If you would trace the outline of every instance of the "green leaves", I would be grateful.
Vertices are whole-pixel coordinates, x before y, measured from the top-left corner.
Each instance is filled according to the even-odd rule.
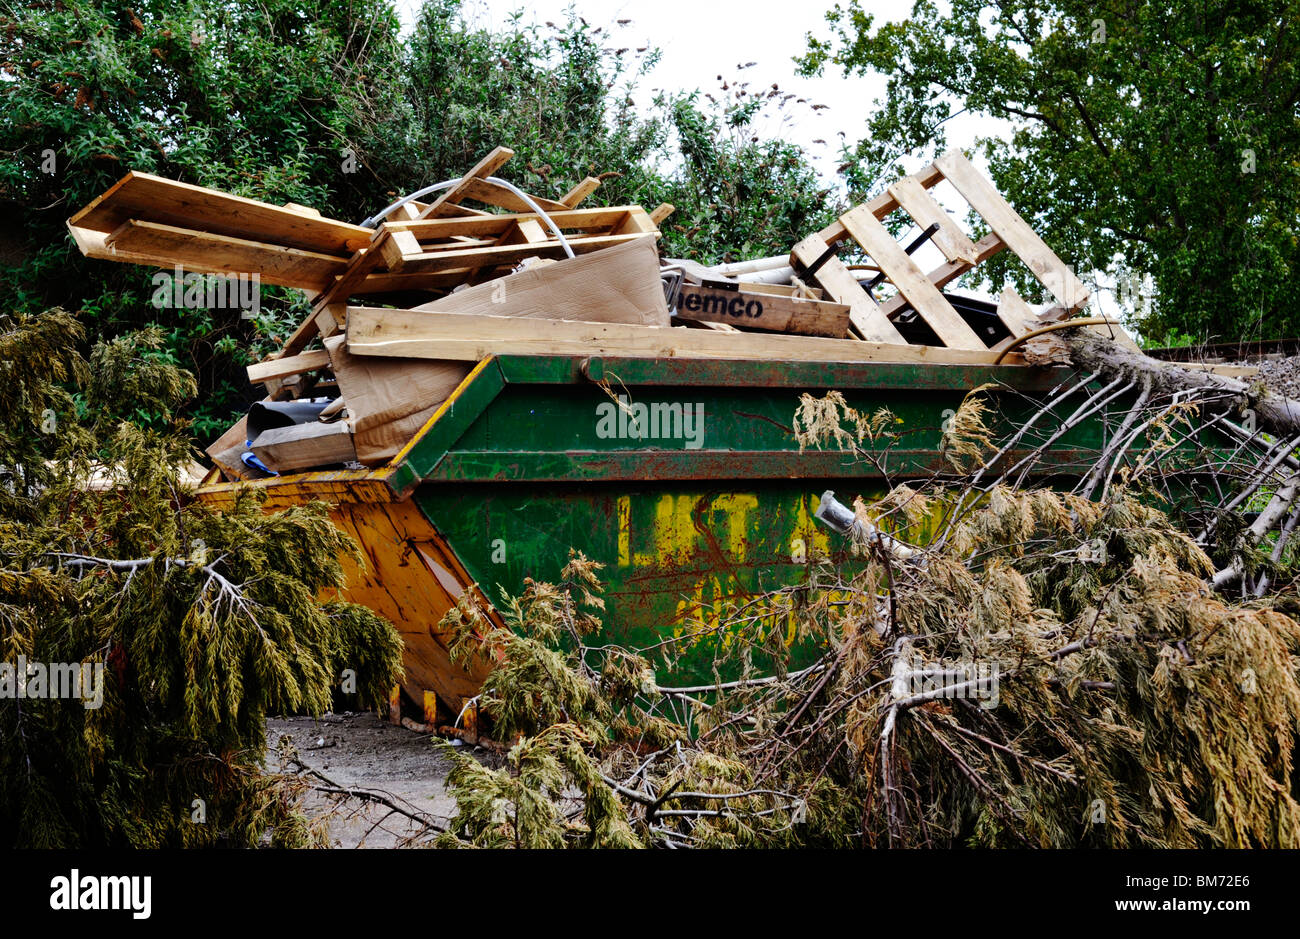
[[[262,773],[266,713],[321,712],[332,706],[344,669],[356,676],[354,706],[372,707],[384,702],[401,669],[401,642],[391,624],[361,606],[318,599],[344,582],[340,556],[359,553],[319,503],[268,514],[249,492],[220,514],[188,497],[180,473],[192,457],[187,425],[174,417],[195,383],[171,361],[159,330],[125,335],[95,346],[88,364],[75,351],[82,327],[65,312],[0,318],[0,662],[84,663],[102,674],[100,705],[87,708],[80,698],[0,700],[0,842],[16,845],[257,845],[264,836],[283,844],[310,844],[312,836],[275,779]],[[196,797],[207,805],[207,823],[191,823],[189,806]]]
[[[906,21],[877,26],[853,0],[828,14],[832,39],[812,39],[801,67],[810,74],[835,64],[847,75],[877,73],[888,77],[888,91],[855,154],[874,177],[899,175],[898,157],[907,153],[933,154],[948,147],[943,122],[959,108],[1011,123],[1010,137],[982,142],[995,183],[1061,257],[1081,271],[1150,273],[1157,293],[1150,312],[1128,304],[1146,338],[1159,344],[1179,330],[1210,342],[1294,335],[1300,327],[1295,276],[1300,254],[1291,235],[1300,206],[1297,176],[1300,136],[1294,113],[1300,82],[1295,64],[1300,35],[1295,10],[1215,4],[1084,4],[1068,0],[1016,0],[990,8],[981,0],[956,0],[947,11],[921,1]],[[1042,293],[1028,271],[1005,255],[981,266],[982,281],[996,286],[1009,277],[1020,292],[1037,298]]]

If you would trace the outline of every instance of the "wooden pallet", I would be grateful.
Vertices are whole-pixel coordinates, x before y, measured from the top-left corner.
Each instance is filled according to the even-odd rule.
[[[287,341],[276,358],[294,357],[315,338],[336,335],[343,327],[347,302],[352,298],[411,291],[445,291],[508,274],[517,263],[528,258],[561,259],[568,255],[559,238],[517,193],[488,179],[514,155],[509,148],[497,147],[431,203],[413,201],[391,210],[376,230],[324,217],[314,209],[294,204],[278,206],[133,171],[67,221],[78,248],[88,257],[214,274],[256,274],[262,282],[306,290],[313,309]],[[584,210],[578,207],[601,183],[589,176],[558,199],[528,195],[564,233],[569,247],[577,256],[658,234],[658,223],[673,210],[666,204],[649,213],[637,205]],[[295,375],[267,362],[266,391],[277,398],[293,393]],[[477,202],[488,208],[473,208],[466,202]]]
[[[796,244],[790,258],[796,271],[807,272],[823,288],[830,299],[849,306],[852,329],[863,339],[888,343],[906,342],[892,320],[902,311],[913,308],[947,348],[981,350],[988,348],[941,293],[941,287],[1004,249],[1012,250],[1055,298],[1062,313],[1073,313],[1088,303],[1089,292],[1070,270],[959,151],[950,151],[919,172],[896,182],[879,196],[848,211],[836,223]],[[943,254],[946,262],[931,272],[924,272],[888,232],[882,221],[898,209],[907,213],[922,231],[934,227],[933,243]],[[830,252],[846,240],[855,241],[898,293],[881,304],[863,288],[849,268]],[[945,178],[988,225],[992,233],[976,242],[969,238],[928,191]],[[1026,334],[1036,318],[1014,290],[1005,291],[997,313],[1015,338]]]

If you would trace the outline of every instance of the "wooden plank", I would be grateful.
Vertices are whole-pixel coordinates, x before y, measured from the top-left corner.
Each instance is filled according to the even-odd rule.
[[[597,178],[588,176],[576,185],[558,201],[570,208],[575,207],[583,201],[601,185],[601,181]]]
[[[429,207],[426,217],[435,218],[445,214],[444,208],[460,202],[467,194],[467,188],[474,179],[491,175],[513,157],[515,151],[505,147],[496,147],[473,167],[457,184],[439,194]]]
[[[486,204],[506,209],[513,212],[531,212],[532,208],[519,196],[505,186],[482,179],[475,178],[464,182],[462,198],[471,198]],[[538,207],[547,212],[567,210],[568,206],[556,201],[529,194]]]
[[[772,296],[791,297],[799,299],[824,300],[824,291],[818,288],[805,286],[799,287],[783,284],[767,284],[759,282],[738,281],[739,288],[749,293],[767,294]]]
[[[974,266],[963,261],[951,261],[944,264],[929,273],[928,278],[937,288],[941,288]],[[997,234],[989,234],[975,244],[977,252],[976,263],[980,263],[995,255],[1006,247]],[[881,304],[882,313],[891,318],[908,306],[907,299],[900,293]]]
[[[331,336],[342,330],[344,324],[346,312],[346,304],[338,303],[332,303],[316,311],[312,317],[316,326],[317,334],[323,338]]]
[[[939,227],[932,240],[948,261],[962,260],[974,264],[977,248],[940,204],[912,177],[905,177],[889,187],[888,192],[913,219],[922,231],[937,223]]]
[[[257,435],[252,447],[254,454],[267,466],[278,473],[356,461],[351,428],[346,420],[329,423],[314,422],[269,429]]]
[[[334,256],[227,236],[195,231],[152,222],[128,220],[104,238],[109,258],[122,251],[122,259],[139,264],[144,257],[149,259],[147,263],[163,267],[179,265],[192,272],[228,274],[258,274],[260,280],[271,284],[316,290],[323,290],[346,263]]]
[[[661,225],[672,213],[676,211],[675,206],[669,203],[662,203],[649,213],[650,221],[657,227]]]
[[[382,240],[381,248],[384,260],[390,270],[397,271],[401,270],[405,255],[418,255],[423,251],[422,247],[414,235],[407,231],[390,231],[388,238]]]
[[[386,222],[382,228],[395,232],[402,231],[409,232],[422,242],[441,240],[460,235],[478,237],[499,236],[510,230],[514,224],[527,220],[538,220],[538,215],[528,210],[518,213],[488,215],[465,218],[444,218]],[[585,209],[571,209],[547,213],[553,222],[564,230],[574,229],[607,231],[624,222],[630,212],[648,217],[640,206],[628,205]]]
[[[939,158],[936,164],[948,180],[1011,250],[1015,252],[1030,270],[1065,309],[1073,311],[1085,305],[1090,297],[1086,287],[983,176],[975,169],[961,152],[954,150]]]
[[[385,242],[392,237],[393,231],[384,225],[378,232],[369,247],[356,252],[339,276],[324,292],[313,307],[313,313],[332,303],[346,302],[353,292],[357,290],[383,259]]]
[[[249,365],[246,370],[250,382],[255,384],[273,379],[278,379],[329,366],[330,362],[328,355],[322,348],[291,356],[271,359]]]
[[[558,258],[567,256],[558,241],[549,241],[543,244],[501,245],[493,247],[420,253],[413,255],[403,255],[400,269],[401,273],[418,273],[441,272],[460,267],[473,266],[472,268],[512,264],[531,256]],[[653,235],[636,234],[570,238],[567,243],[576,254],[587,253]]]
[[[542,227],[537,216],[528,216],[521,218],[490,244],[497,246],[515,244],[545,244],[549,239],[551,233]],[[467,283],[478,280],[481,269],[475,269],[465,277]]]
[[[1040,320],[1029,306],[1012,287],[1007,287],[1002,292],[999,299],[997,310],[998,317],[1011,333],[1013,337],[1020,337],[1045,324]]]
[[[657,225],[644,210],[636,206],[632,206],[621,221],[611,228],[610,234],[618,235],[636,233],[659,234]]]
[[[68,228],[75,243],[84,256],[88,258],[114,261],[122,263],[133,263],[152,266],[157,264],[151,255],[137,255],[119,245],[110,249],[105,242],[110,233],[74,226],[69,223]]]
[[[737,290],[727,290],[683,283],[679,297],[677,315],[679,319],[703,322],[726,323],[745,328],[784,333],[842,338],[848,334],[850,309],[849,305]]]
[[[72,217],[70,225],[108,233],[132,219],[316,252],[346,257],[369,242],[372,232],[365,228],[285,206],[278,206],[144,173],[129,172],[119,182]]]
[[[413,201],[405,203],[390,211],[384,219],[385,222],[402,221],[413,221],[419,219],[419,212],[423,206],[420,202]]]
[[[720,334],[708,330],[542,319],[528,319],[449,313],[406,311],[351,306],[348,311],[347,351],[354,355],[477,362],[490,355],[536,355],[712,358],[781,361],[992,364],[993,352],[800,336],[777,336],[755,333]],[[1022,362],[1018,357],[1007,356],[1010,363]]]
[[[812,276],[832,300],[850,306],[850,323],[864,339],[875,342],[903,345],[907,342],[839,259],[832,257],[821,265]],[[828,243],[817,234],[802,240],[793,247],[791,256],[797,270],[806,269],[818,261],[828,249]]]
[[[856,240],[948,348],[985,349],[985,345],[954,309],[873,214],[860,205],[840,218],[846,230]]]
[[[878,219],[882,219],[901,207],[889,189],[862,205]],[[910,176],[924,189],[931,188],[944,178],[935,164],[931,163],[917,173]],[[837,220],[817,234],[830,245],[839,244],[850,236],[841,221]]]

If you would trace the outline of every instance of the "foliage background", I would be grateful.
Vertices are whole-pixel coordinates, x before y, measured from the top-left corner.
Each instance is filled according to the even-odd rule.
[[[19,4],[2,0],[0,24],[0,309],[31,314],[56,305],[77,312],[92,337],[109,338],[156,323],[164,330],[166,358],[196,375],[199,394],[183,410],[202,442],[217,436],[253,398],[242,370],[278,344],[304,312],[298,292],[266,287],[260,317],[242,321],[235,310],[158,310],[149,305],[152,269],[84,260],[65,231],[64,220],[133,169],[277,203],[293,201],[357,222],[401,194],[462,173],[497,144],[517,151],[505,174],[528,190],[557,196],[589,174],[604,177],[595,202],[678,206],[665,231],[664,252],[709,261],[783,252],[806,231],[828,221],[834,210],[799,146],[754,135],[750,123],[775,92],[761,96],[738,89],[726,100],[706,104],[695,94],[659,95],[647,115],[634,111],[630,91],[656,53],[614,48],[608,36],[575,17],[555,26],[535,27],[516,19],[496,34],[463,23],[459,0],[427,0],[412,34],[405,37],[387,0],[143,0],[128,6],[114,0],[62,0]],[[356,153],[357,173],[344,172],[344,151]],[[56,173],[41,171],[48,150],[55,154]]]
[[[1006,120],[1018,129],[1008,138],[981,142],[995,184],[1061,257],[1082,273],[1100,269],[1119,282],[1147,340],[1156,345],[1291,337],[1300,332],[1296,271],[1300,250],[1295,231],[1300,209],[1300,81],[1296,53],[1300,45],[1300,19],[1295,2],[1260,3],[1207,0],[1077,2],[1073,0],[916,1],[908,18],[881,24],[855,0],[846,0],[828,13],[829,37],[812,37],[802,70],[809,75],[838,67],[847,75],[880,74],[889,87],[851,159],[866,179],[895,176],[901,154],[933,155],[947,149],[947,122],[961,112]],[[1023,266],[1004,254],[979,269],[993,285],[1010,273],[1023,295],[1036,297],[1042,292]],[[1139,283],[1150,277],[1155,294],[1141,301]]]

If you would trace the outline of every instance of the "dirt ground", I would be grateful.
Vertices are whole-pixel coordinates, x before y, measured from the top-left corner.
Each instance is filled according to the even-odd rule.
[[[267,722],[268,741],[267,768],[273,770],[281,764],[278,749],[282,734],[291,736],[301,761],[340,787],[367,789],[416,814],[425,813],[444,826],[455,811],[455,802],[445,789],[445,781],[452,764],[433,746],[432,736],[383,721],[371,713],[324,714],[319,720],[308,717],[269,718]],[[353,798],[342,800],[315,791],[306,794],[301,807],[311,815],[326,814],[330,841],[336,848],[395,847],[422,832],[422,824],[393,811],[389,806]]]

